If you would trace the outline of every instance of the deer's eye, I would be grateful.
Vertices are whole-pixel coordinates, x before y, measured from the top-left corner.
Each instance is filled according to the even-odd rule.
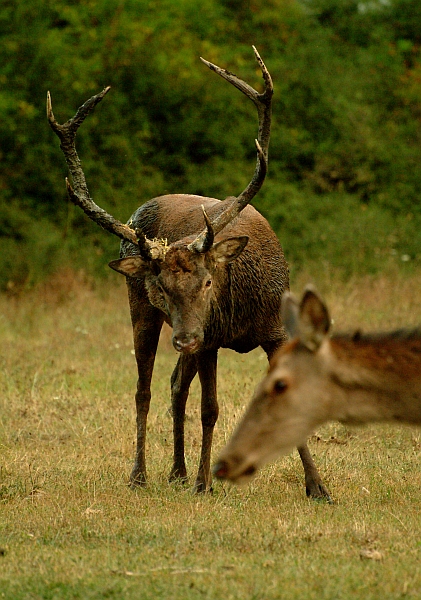
[[[205,284],[206,287],[210,287],[212,284],[212,280],[210,279],[208,279]]]
[[[280,394],[284,393],[288,387],[287,383],[285,380],[281,379],[278,379],[274,384],[273,388],[275,393]]]

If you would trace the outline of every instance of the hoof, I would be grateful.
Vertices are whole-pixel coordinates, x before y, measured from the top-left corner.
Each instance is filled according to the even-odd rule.
[[[146,487],[147,483],[146,482],[146,476],[143,474],[138,474],[140,473],[134,474],[132,473],[130,477],[129,486],[132,489],[137,489],[142,487]]]
[[[169,483],[184,485],[188,483],[188,479],[187,475],[184,476],[178,475],[171,473],[168,478]]]
[[[185,467],[181,468],[173,467],[168,477],[168,481],[171,483],[174,482],[178,482],[184,484],[188,481],[188,479],[187,472]]]
[[[193,495],[194,494],[203,494],[207,493],[212,494],[213,490],[212,486],[207,487],[205,483],[197,480],[192,490]]]
[[[306,495],[313,500],[320,502],[325,502],[329,504],[334,504],[334,503],[327,489],[321,484],[316,484],[310,488],[311,487],[306,487]]]

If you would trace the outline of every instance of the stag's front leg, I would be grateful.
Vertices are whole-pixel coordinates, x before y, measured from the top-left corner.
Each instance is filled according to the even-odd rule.
[[[174,450],[173,466],[169,478],[170,481],[180,480],[184,482],[187,480],[187,474],[185,462],[184,435],[185,409],[191,383],[197,372],[196,356],[192,355],[180,355],[176,366],[173,372],[171,379],[172,409],[173,424]]]
[[[145,446],[147,418],[149,410],[151,395],[150,387],[154,363],[158,344],[160,331],[163,323],[162,313],[150,305],[148,301],[140,297],[135,283],[128,282],[129,298],[133,328],[134,348],[138,371],[138,378],[137,389],[135,397],[136,405],[137,437],[135,460],[130,479],[131,486],[145,486],[147,477],[146,472]]]
[[[210,491],[212,482],[210,468],[210,463],[212,443],[214,427],[217,420],[219,411],[217,399],[217,350],[212,350],[201,353],[197,358],[198,368],[202,391],[201,404],[202,438],[202,443],[199,467],[194,489],[198,493]]]
[[[146,469],[145,447],[147,424],[147,418],[149,410],[151,395],[150,387],[157,346],[159,337],[159,331],[156,340],[156,344],[153,338],[154,331],[146,336],[148,340],[147,350],[145,347],[144,340],[146,331],[137,332],[135,327],[134,331],[135,345],[135,352],[138,369],[138,377],[137,388],[135,397],[136,407],[136,422],[137,426],[136,445],[136,451],[134,464],[130,478],[130,482],[132,486],[144,486],[147,480]]]

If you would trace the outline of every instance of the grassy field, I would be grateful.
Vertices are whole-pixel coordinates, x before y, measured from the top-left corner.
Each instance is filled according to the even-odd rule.
[[[19,599],[253,599],[321,600],[419,598],[421,594],[421,430],[407,427],[375,426],[353,429],[333,423],[317,431],[308,444],[335,501],[333,505],[311,501],[305,497],[302,467],[296,452],[265,468],[248,487],[239,489],[215,482],[213,495],[192,496],[189,487],[167,483],[172,451],[171,419],[169,415],[169,378],[176,359],[167,331],[163,333],[155,371],[148,441],[149,487],[133,492],[127,484],[133,458],[135,433],[134,396],[136,374],[126,294],[122,277],[94,287],[72,273],[63,273],[44,286],[22,297],[0,296],[0,598]],[[333,276],[316,282],[329,305],[337,329],[383,329],[421,324],[420,273],[404,277],[394,273],[338,284]],[[221,350],[219,366],[220,418],[215,432],[214,457],[229,436],[267,365],[260,350],[244,356]],[[199,391],[194,381],[187,416],[188,466],[192,481],[196,471],[200,441]],[[299,293],[309,277],[300,273],[292,286]]]

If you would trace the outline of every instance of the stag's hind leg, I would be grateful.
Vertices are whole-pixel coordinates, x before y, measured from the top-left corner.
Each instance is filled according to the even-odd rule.
[[[322,481],[307,445],[305,445],[297,448],[304,467],[306,491],[307,496],[316,499],[324,499],[331,504],[332,501],[330,495],[326,487],[324,486]]]
[[[176,366],[172,374],[171,381],[172,407],[174,444],[174,449],[173,466],[169,478],[170,481],[178,480],[187,481],[187,474],[185,462],[184,433],[185,411],[186,404],[188,397],[190,385],[197,372],[196,356],[192,355],[180,355]]]

